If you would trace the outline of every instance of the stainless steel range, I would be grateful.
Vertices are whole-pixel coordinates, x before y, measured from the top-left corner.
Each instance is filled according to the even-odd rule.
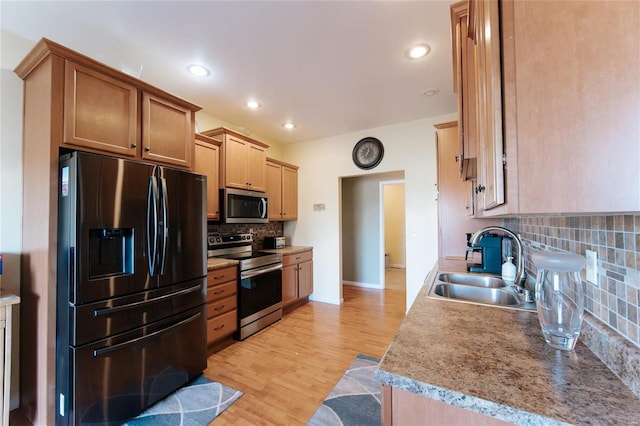
[[[208,233],[208,257],[218,257],[239,260],[238,319],[238,330],[234,336],[237,340],[242,340],[281,319],[282,315],[282,255],[276,254],[252,251],[253,234],[241,234],[221,235],[214,233]]]

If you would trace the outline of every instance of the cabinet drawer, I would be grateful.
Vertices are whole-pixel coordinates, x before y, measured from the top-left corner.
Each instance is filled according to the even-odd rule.
[[[228,312],[237,308],[237,297],[234,295],[218,300],[216,300],[207,304],[207,318],[211,318]]]
[[[207,284],[209,287],[229,281],[233,280],[235,281],[237,277],[237,269],[235,266],[233,267],[209,271],[207,275]]]
[[[209,344],[236,331],[237,327],[237,310],[234,310],[208,320],[207,321],[207,343]]]
[[[312,260],[313,255],[312,251],[307,251],[299,253],[290,255],[283,256],[283,267],[286,266]]]
[[[215,286],[211,286],[207,288],[207,302],[209,303],[215,301],[237,294],[237,281],[232,281],[230,282]]]

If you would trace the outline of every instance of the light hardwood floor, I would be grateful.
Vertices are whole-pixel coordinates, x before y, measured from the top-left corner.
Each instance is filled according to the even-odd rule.
[[[205,376],[245,392],[241,398],[218,417],[212,424],[221,425],[304,425],[340,378],[357,354],[361,353],[381,358],[404,317],[405,309],[405,292],[396,290],[373,290],[350,286],[343,286],[344,305],[339,306],[315,302],[301,306],[267,329],[241,342],[236,343],[210,356]]]
[[[381,358],[404,317],[405,309],[405,292],[398,290],[373,290],[350,286],[343,286],[344,303],[340,306],[316,302],[310,302],[289,313],[279,322],[242,342],[237,342],[209,356],[207,369],[203,373],[209,378],[242,391],[244,395],[210,424],[215,425],[304,425],[337,382],[358,353]],[[9,421],[12,426],[31,425],[17,410],[13,410]]]
[[[402,268],[385,268],[385,288],[392,290],[397,290],[406,291],[406,269]]]

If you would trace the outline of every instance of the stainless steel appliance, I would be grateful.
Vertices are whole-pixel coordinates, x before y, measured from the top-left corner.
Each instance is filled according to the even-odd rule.
[[[268,199],[266,193],[254,191],[226,188],[221,190],[221,200],[222,222],[227,223],[268,223]]]
[[[234,336],[237,340],[242,340],[281,319],[282,315],[282,256],[278,254],[256,252],[252,250],[253,235],[249,234],[218,235],[214,233],[208,233],[208,257],[221,257],[229,259],[235,259],[239,261],[238,318],[238,330]]]
[[[61,156],[59,170],[59,212],[58,235],[56,376],[56,425],[120,424],[169,394],[200,374],[206,366],[206,318],[205,311],[206,289],[206,177],[163,167],[79,152]]]
[[[265,237],[263,241],[263,248],[266,249],[271,249],[284,248],[285,246],[285,237]]]

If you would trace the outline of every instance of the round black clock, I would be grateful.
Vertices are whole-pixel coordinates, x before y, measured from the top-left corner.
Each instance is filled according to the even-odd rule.
[[[355,144],[352,154],[352,158],[355,165],[362,169],[371,169],[376,167],[382,160],[384,153],[384,147],[379,139],[372,137],[365,137]]]

